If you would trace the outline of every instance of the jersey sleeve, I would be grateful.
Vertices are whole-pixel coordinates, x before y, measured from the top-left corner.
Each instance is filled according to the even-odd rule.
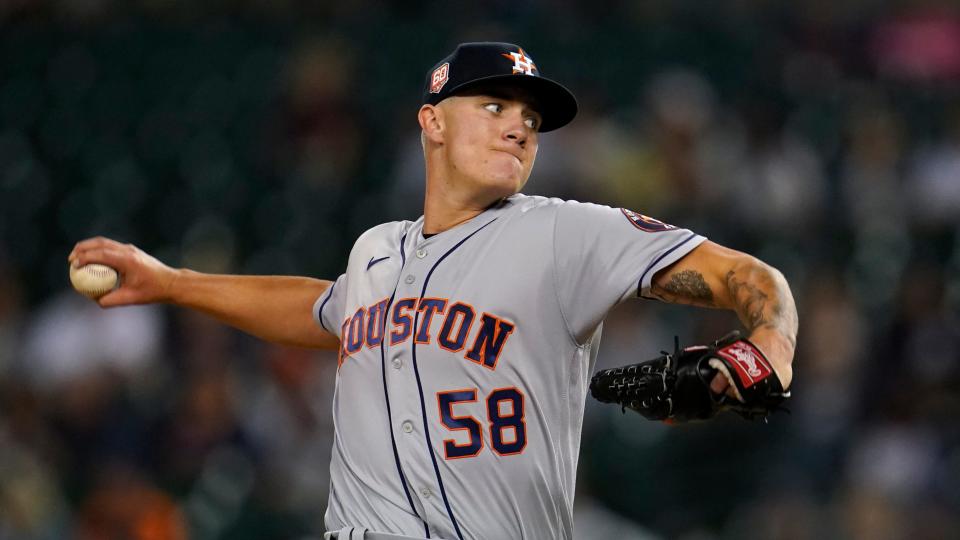
[[[345,308],[344,304],[347,287],[346,284],[347,279],[346,274],[341,274],[337,280],[315,301],[313,308],[313,318],[324,330],[333,335],[339,337],[340,333],[340,321],[336,319],[341,316]]]
[[[613,307],[628,298],[642,297],[653,298],[649,293],[653,275],[684,256],[706,239],[690,230],[676,227],[630,210],[593,204],[568,201],[557,207],[554,237],[554,250],[557,287],[560,306],[572,337],[579,343],[585,342]]]

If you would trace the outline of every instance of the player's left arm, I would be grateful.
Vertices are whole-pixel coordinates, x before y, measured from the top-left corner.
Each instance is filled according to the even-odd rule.
[[[781,272],[750,255],[730,249],[706,240],[682,258],[657,273],[653,278],[650,290],[651,295],[665,302],[734,310],[747,331],[750,341],[760,348],[771,363],[785,389],[789,388],[792,378],[792,362],[795,350],[798,327],[798,316],[794,300],[788,284]],[[720,393],[726,388],[726,382],[718,377],[710,387]]]

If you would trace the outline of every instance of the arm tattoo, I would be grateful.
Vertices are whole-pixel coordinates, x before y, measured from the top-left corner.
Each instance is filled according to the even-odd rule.
[[[699,272],[687,269],[676,273],[670,276],[670,281],[662,286],[654,286],[654,293],[662,300],[673,303],[684,303],[707,306],[714,306],[713,292],[705,281],[703,275]]]
[[[754,273],[750,279],[739,276],[734,269],[726,274],[726,282],[737,313],[749,332],[762,327],[776,330],[787,338],[795,348],[796,342],[797,314],[790,295],[786,288],[786,283],[769,273]],[[774,298],[765,291],[774,293]]]

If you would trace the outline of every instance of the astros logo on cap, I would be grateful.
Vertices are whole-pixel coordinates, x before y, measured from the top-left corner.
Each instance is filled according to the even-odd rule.
[[[532,58],[528,57],[522,48],[518,47],[519,52],[508,53],[500,53],[506,58],[514,61],[513,70],[513,74],[522,73],[528,75],[534,75],[534,72],[537,68]]]
[[[444,63],[432,72],[431,79],[430,93],[439,93],[442,88],[449,80],[449,63]]]

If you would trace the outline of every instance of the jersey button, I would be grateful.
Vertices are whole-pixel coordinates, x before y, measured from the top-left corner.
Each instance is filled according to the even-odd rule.
[[[413,426],[411,422],[407,421],[404,421],[402,425],[402,430],[406,433],[411,433],[413,430]]]
[[[407,275],[404,280],[406,284],[411,284],[415,281],[415,277],[412,275]]]
[[[392,360],[392,364],[394,368],[395,369],[400,369],[402,366],[402,360],[399,358],[395,358]]]
[[[422,249],[418,249],[416,252],[416,256],[421,259],[425,258],[428,254],[427,250]]]
[[[421,489],[421,493],[424,498],[430,498],[432,495],[432,490],[426,487]]]

